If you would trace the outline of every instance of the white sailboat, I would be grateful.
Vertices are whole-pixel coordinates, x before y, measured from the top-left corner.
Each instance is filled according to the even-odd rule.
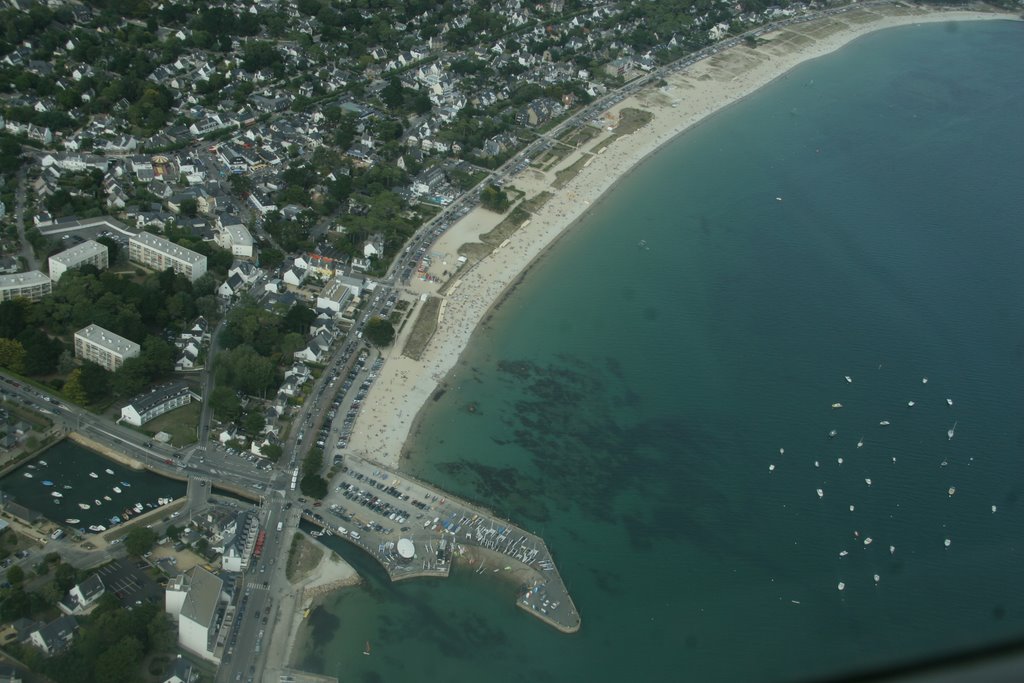
[[[956,427],[958,423],[959,422],[955,421],[953,427],[952,427],[947,431],[948,439],[948,440],[952,440],[953,437],[954,439],[955,431]]]

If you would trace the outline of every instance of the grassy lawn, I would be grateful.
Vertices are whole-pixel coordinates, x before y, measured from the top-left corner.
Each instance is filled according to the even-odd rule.
[[[520,206],[516,206],[509,215],[490,231],[480,236],[481,242],[465,243],[458,250],[459,254],[467,257],[472,261],[478,261],[489,254],[503,241],[513,234],[522,224],[526,220],[530,218],[530,214]],[[447,291],[443,287],[441,291]]]
[[[293,542],[289,552],[286,569],[286,578],[290,581],[300,580],[315,568],[323,558],[323,550],[315,545],[301,533],[296,533],[293,538]]]
[[[403,355],[418,361],[437,327],[441,297],[431,296],[423,304],[403,349]]]
[[[557,172],[556,177],[551,185],[557,189],[561,189],[581,171],[584,166],[593,156],[592,154],[584,154],[575,162],[571,165]]]
[[[202,408],[202,403],[194,401],[187,405],[160,416],[152,420],[144,425],[144,431],[152,436],[161,431],[169,433],[172,438],[172,445],[182,447],[195,442],[197,438],[197,429]]]

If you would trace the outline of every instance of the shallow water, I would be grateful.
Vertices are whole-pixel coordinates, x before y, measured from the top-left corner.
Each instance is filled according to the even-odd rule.
[[[452,680],[606,680],[621,676],[709,681],[809,679],[916,659],[1024,636],[1024,601],[1013,587],[1024,575],[1019,544],[1024,354],[1022,194],[1024,75],[1024,29],[1018,22],[980,22],[900,28],[868,35],[829,57],[808,63],[676,141],[625,180],[540,264],[474,340],[441,400],[430,405],[406,466],[412,474],[486,505],[546,538],[584,621],[579,634],[563,636],[513,607],[513,587],[464,571],[447,580],[386,584],[371,568],[369,585],[342,593],[319,612],[304,665],[351,680],[409,680],[444,674]]]

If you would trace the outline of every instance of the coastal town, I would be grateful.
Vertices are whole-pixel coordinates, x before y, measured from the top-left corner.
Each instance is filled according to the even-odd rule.
[[[0,680],[138,680],[171,682],[335,680],[297,670],[294,650],[305,622],[326,594],[361,581],[341,552],[364,553],[393,581],[472,572],[515,584],[515,607],[539,623],[572,635],[584,624],[557,559],[537,532],[502,517],[503,501],[461,500],[401,472],[401,461],[422,406],[446,392],[445,380],[480,323],[530,266],[625,173],[684,130],[812,58],[876,29],[910,23],[1009,16],[987,6],[953,13],[900,3],[628,3],[579,0],[379,4],[314,0],[198,2],[1,0],[0,5],[0,426],[0,563],[7,574],[0,590]]]

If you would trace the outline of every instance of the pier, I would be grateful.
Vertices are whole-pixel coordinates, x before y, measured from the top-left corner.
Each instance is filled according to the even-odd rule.
[[[346,457],[347,469],[336,479],[335,487],[322,502],[322,507],[303,509],[303,518],[321,527],[322,533],[341,537],[365,551],[383,567],[393,581],[424,577],[448,577],[453,562],[460,559],[470,565],[476,573],[510,578],[519,584],[518,607],[564,633],[574,633],[580,628],[581,619],[544,540],[480,507],[451,496],[433,487],[359,458]]]

